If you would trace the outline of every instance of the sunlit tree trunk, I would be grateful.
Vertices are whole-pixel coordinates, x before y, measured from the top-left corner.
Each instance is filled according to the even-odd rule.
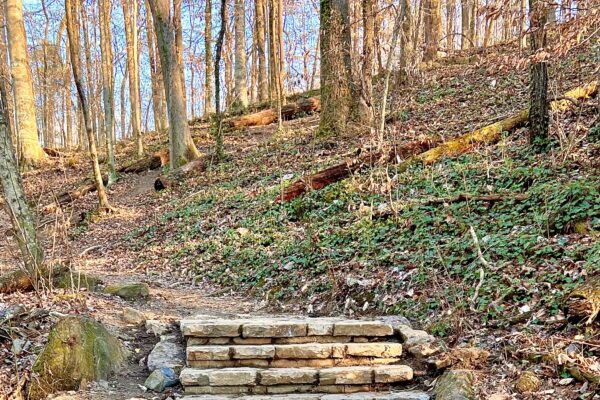
[[[373,75],[374,63],[375,41],[375,21],[374,0],[362,0],[363,40],[363,63],[362,74],[363,86],[362,94],[363,100],[360,104],[359,114],[362,122],[368,125],[372,124],[374,115],[373,112]]]
[[[33,91],[32,77],[27,50],[27,42],[23,19],[23,9],[22,0],[4,0],[4,6],[7,25],[8,42],[16,117],[16,130],[19,137],[19,154],[21,162],[21,167],[26,169],[35,166],[45,159],[46,157],[38,138],[35,99]]]
[[[152,16],[148,2],[147,0],[145,2],[146,7],[147,25],[146,34],[147,32],[147,39],[151,77],[153,113],[155,129],[160,132],[165,132],[168,125],[166,119],[166,108],[164,94],[164,85],[160,65],[160,61],[157,57],[156,50],[156,42]]]
[[[101,45],[102,87],[102,95],[103,99],[105,139],[107,144],[108,166],[109,173],[108,176],[108,184],[109,186],[117,180],[114,154],[113,141],[115,125],[114,82],[112,39],[110,21],[112,9],[110,0],[100,0],[100,23]]]
[[[402,29],[400,38],[399,61],[400,72],[399,81],[401,84],[409,75],[409,70],[412,70],[415,62],[414,52],[412,40],[414,36],[413,29],[413,16],[411,10],[411,4],[410,0],[401,0],[401,9],[405,9],[404,17],[402,23]]]
[[[205,75],[204,114],[206,115],[215,112],[213,100],[214,96],[214,69],[212,49],[212,0],[206,0],[205,11]]]
[[[530,133],[530,142],[537,150],[541,150],[545,149],[548,139],[548,127],[549,123],[548,104],[548,78],[547,63],[544,61],[534,62],[531,66],[530,99],[530,111],[529,115]],[[547,9],[543,0],[529,0],[531,34],[530,38],[531,42],[531,49],[533,53],[545,47],[546,43],[546,36],[545,27],[547,15]]]
[[[266,39],[265,14],[265,0],[255,0],[255,15],[256,33],[258,65],[258,97],[260,101],[266,101],[268,98],[268,83],[267,70],[266,47],[265,41]]]
[[[175,21],[174,13],[169,4],[169,0],[149,0],[157,38],[165,88],[169,121],[170,151],[170,160],[171,168],[175,169],[198,157],[199,153],[192,139],[187,116],[186,104],[184,96],[184,88],[182,84],[182,66],[177,54]]]
[[[446,21],[446,35],[447,45],[446,45],[448,53],[452,53],[454,50],[455,37],[454,32],[454,26],[456,6],[456,0],[447,0],[446,7],[447,20]]]
[[[65,0],[65,11],[70,54],[72,70],[84,120],[84,125],[87,136],[90,155],[92,163],[93,173],[99,201],[99,209],[102,211],[108,211],[112,209],[108,201],[100,169],[96,147],[96,140],[93,134],[91,123],[91,118],[82,79],[82,72],[81,61],[79,52],[80,48],[78,12],[79,7],[76,0]]]
[[[17,135],[14,124],[14,100],[12,95],[7,44],[5,14],[2,9],[0,12],[0,89],[5,95],[4,103],[5,115],[4,121],[12,142],[14,148],[18,148],[18,142]]]
[[[137,37],[137,1],[126,0],[122,0],[122,5],[125,23],[125,35],[127,47],[127,66],[129,74],[129,94],[131,117],[131,121],[136,153],[137,157],[143,156],[143,145],[141,127],[141,104],[140,93],[139,70],[138,44]]]
[[[183,91],[184,104],[187,106],[186,81],[185,77],[184,58],[183,35],[182,17],[181,4],[181,0],[173,0],[173,22],[175,30],[175,45],[177,58],[178,62],[181,67],[181,75],[180,73],[181,84]]]
[[[245,44],[245,0],[235,0],[234,5],[234,24],[235,46],[235,91],[236,99],[240,106],[247,107],[249,102],[247,88],[248,88],[247,79],[246,53]]]
[[[441,7],[440,0],[424,0],[424,26],[425,48],[423,59],[425,61],[431,61],[437,59],[437,51],[441,33],[441,22],[440,9]]]
[[[470,11],[471,11],[470,7],[469,0],[461,0],[461,31],[462,35],[461,40],[461,50],[468,49],[470,46],[469,40],[470,36],[469,34],[470,24]]]
[[[224,39],[227,28],[227,0],[221,0],[220,9],[220,23],[221,23],[215,47],[215,63],[214,67],[215,73],[215,109],[216,115],[214,123],[215,136],[216,142],[216,154],[218,162],[222,161],[224,157],[224,150],[222,126],[221,99],[220,65],[221,63]]]
[[[320,135],[339,135],[343,133],[349,119],[352,104],[350,83],[351,77],[344,59],[348,56],[347,51],[349,47],[350,37],[348,9],[348,0],[322,0],[320,13],[321,31],[321,97],[322,107],[319,128]]]
[[[280,13],[279,8],[281,5],[279,0],[269,0],[268,14],[269,28],[269,67],[271,78],[271,95],[276,107],[278,118],[278,129],[282,130],[283,124],[281,111],[284,103],[283,97],[284,97],[282,85],[282,67],[280,53],[281,47],[279,44],[279,36],[280,32],[279,27],[279,19]]]

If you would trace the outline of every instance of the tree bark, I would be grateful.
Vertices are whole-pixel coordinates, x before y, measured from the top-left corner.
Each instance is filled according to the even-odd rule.
[[[6,112],[5,124],[10,135],[11,141],[15,149],[19,147],[17,134],[14,122],[14,100],[12,94],[11,86],[9,60],[7,47],[8,45],[6,34],[6,24],[5,13],[0,9],[0,84],[2,92],[6,95],[4,105]]]
[[[260,102],[268,100],[268,83],[267,70],[266,47],[265,42],[266,38],[265,15],[265,0],[255,0],[255,12],[256,36],[257,46],[256,44],[258,59],[258,98]]]
[[[536,150],[543,151],[547,147],[548,137],[549,118],[548,107],[548,77],[547,64],[545,60],[535,61],[531,66],[530,97],[530,113],[529,117],[530,129],[530,142]],[[534,54],[539,50],[544,48],[546,44],[546,38],[545,27],[547,14],[547,10],[543,1],[539,0],[529,0],[531,20],[531,49]]]
[[[141,105],[140,92],[139,69],[138,43],[137,36],[137,1],[126,0],[122,0],[122,6],[125,23],[125,33],[127,52],[127,66],[129,74],[129,94],[130,100],[131,122],[137,158],[143,156],[143,145],[141,127]]]
[[[69,40],[69,48],[73,75],[84,119],[84,125],[87,136],[94,177],[95,185],[97,190],[99,202],[99,209],[102,211],[108,211],[112,209],[108,201],[100,169],[96,147],[96,140],[93,133],[91,123],[91,118],[82,80],[81,61],[79,53],[80,46],[79,35],[78,10],[78,0],[65,0],[65,10],[67,29]]]
[[[7,92],[4,86],[0,86],[0,137],[0,183],[5,201],[4,206],[11,220],[16,239],[22,256],[24,267],[31,282],[36,286],[39,278],[44,256],[42,246],[36,234],[36,227],[33,212],[28,205],[10,137],[4,121],[8,117],[5,106]]]
[[[470,7],[469,0],[461,0],[461,31],[462,35],[461,40],[461,50],[468,49],[470,45],[469,40],[470,36],[469,32],[470,24]]]
[[[347,64],[344,60],[348,55],[350,44],[350,37],[348,9],[348,0],[322,0],[320,13],[321,29],[321,95],[322,109],[321,118],[318,130],[320,135],[326,136],[331,135],[340,135],[345,131],[349,118],[352,105],[351,92],[351,73],[347,68]]]
[[[454,32],[454,26],[456,6],[456,0],[447,0],[446,7],[446,11],[447,16],[446,21],[446,28],[447,51],[450,55],[454,50],[454,42],[455,44],[454,37],[455,37]]]
[[[173,15],[170,11],[169,0],[149,0],[159,46],[159,51],[164,81],[169,119],[170,145],[170,168],[175,169],[198,157],[199,153],[192,139],[188,123],[187,113],[182,80],[182,67],[177,55],[175,24]]]
[[[19,138],[19,156],[21,163],[21,167],[26,169],[37,166],[46,156],[39,141],[36,117],[36,110],[31,71],[27,49],[27,41],[23,19],[23,9],[22,0],[4,0],[4,7],[7,25],[8,44],[11,66],[11,72],[16,115],[16,128]]]
[[[437,57],[437,52],[441,34],[441,20],[440,11],[441,5],[440,0],[423,0],[424,4],[424,26],[425,48],[423,59],[423,61],[434,61]]]
[[[104,111],[104,120],[105,138],[107,145],[108,167],[108,186],[117,181],[115,166],[114,144],[113,142],[115,123],[114,84],[112,37],[110,23],[112,9],[110,0],[101,0],[99,5],[100,11],[101,56],[102,76],[102,91]]]
[[[375,21],[374,0],[362,0],[363,37],[363,56],[362,77],[362,99],[358,110],[361,122],[369,126],[372,125],[374,116],[373,107],[373,74],[374,62],[375,40]]]
[[[236,99],[240,106],[244,108],[248,106],[248,94],[246,57],[245,40],[245,0],[235,0],[234,5],[234,24],[235,46],[235,85]]]
[[[215,112],[213,100],[214,94],[214,69],[212,49],[212,0],[206,0],[205,11],[205,91],[204,114],[207,115]]]
[[[278,129],[281,130],[283,127],[283,118],[281,117],[282,107],[284,103],[283,96],[282,79],[281,72],[282,66],[280,53],[281,47],[279,44],[279,28],[280,24],[278,19],[280,15],[279,7],[281,7],[280,0],[269,0],[268,16],[269,24],[269,63],[271,74],[271,94],[274,98],[278,117],[277,120],[279,125]]]
[[[227,0],[221,0],[220,11],[220,28],[216,43],[215,56],[215,107],[216,117],[214,122],[215,126],[213,127],[215,134],[217,162],[221,162],[224,157],[224,150],[222,126],[222,117],[220,100],[221,94],[220,71],[220,66],[222,57],[223,43],[227,28]]]
[[[166,111],[164,83],[162,75],[162,70],[160,65],[160,61],[157,57],[156,50],[156,40],[154,30],[152,15],[148,1],[148,0],[145,1],[147,21],[147,27],[146,31],[147,35],[147,39],[151,77],[152,95],[152,99],[155,129],[161,133],[166,131],[168,127]]]

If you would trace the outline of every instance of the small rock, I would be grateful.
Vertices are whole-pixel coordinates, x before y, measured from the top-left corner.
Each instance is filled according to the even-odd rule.
[[[145,317],[143,313],[133,308],[129,307],[125,307],[123,310],[123,319],[126,323],[136,325],[140,325],[145,322]]]
[[[525,393],[536,392],[540,390],[541,386],[541,381],[534,372],[530,371],[524,371],[519,377],[515,383],[515,389],[520,393]]]
[[[493,393],[489,398],[489,400],[510,400],[511,398],[512,397],[508,394],[502,393]]]
[[[157,344],[148,356],[147,361],[147,366],[149,371],[153,371],[157,369],[166,368],[172,368],[179,371],[185,364],[183,347],[174,341],[162,341]]]
[[[145,387],[156,392],[161,392],[167,387],[174,386],[178,384],[179,380],[175,371],[171,368],[161,368],[161,369],[154,370],[146,380],[144,384]]]
[[[475,396],[474,391],[475,377],[473,372],[469,370],[448,370],[437,380],[434,391],[436,395],[436,400],[474,400]]]
[[[158,337],[159,336],[165,335],[167,333],[171,331],[171,326],[167,323],[162,321],[154,320],[147,320],[146,323],[146,329],[147,333],[151,333]]]
[[[149,297],[149,286],[145,283],[135,283],[131,284],[118,284],[110,285],[105,288],[104,293],[117,296],[122,298],[128,300],[144,299]]]
[[[12,353],[16,355],[20,355],[26,348],[31,343],[27,341],[20,339],[14,339],[12,343],[11,349]]]

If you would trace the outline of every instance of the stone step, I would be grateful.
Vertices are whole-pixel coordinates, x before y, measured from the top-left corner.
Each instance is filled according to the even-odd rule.
[[[348,394],[326,394],[322,393],[306,394],[268,395],[239,396],[217,395],[210,395],[188,396],[184,397],[184,400],[227,400],[231,399],[246,400],[429,400],[430,396],[427,393],[419,391],[400,391],[396,392],[367,392]]]
[[[317,392],[334,393],[350,393],[386,389],[389,385],[413,380],[413,371],[411,367],[403,365],[385,365],[383,366],[339,367],[329,368],[289,368],[271,369],[245,368],[202,369],[186,368],[180,373],[180,380],[187,393],[196,394],[279,394]]]
[[[209,365],[215,365],[215,367],[225,367],[245,364],[236,362],[240,360],[245,360],[246,365],[269,366],[271,361],[281,361],[275,364],[287,363],[279,360],[313,360],[359,358],[383,358],[388,359],[399,358],[402,354],[402,344],[394,342],[376,342],[372,343],[317,343],[282,345],[213,345],[187,346],[187,360],[190,365],[197,361],[196,366]]]
[[[394,325],[379,321],[355,320],[346,320],[330,318],[311,318],[303,319],[251,318],[249,319],[219,320],[197,320],[189,319],[180,321],[181,331],[185,337],[206,338],[216,340],[226,338],[237,339],[240,344],[239,339],[292,338],[302,338],[324,336],[329,337],[342,337],[346,338],[353,337],[369,338],[390,336],[394,335]],[[250,340],[250,344],[259,344]]]

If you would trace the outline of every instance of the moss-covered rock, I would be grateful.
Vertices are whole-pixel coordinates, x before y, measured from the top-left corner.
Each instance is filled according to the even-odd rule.
[[[131,300],[142,299],[149,297],[149,286],[145,283],[135,283],[131,284],[118,284],[110,285],[105,288],[104,293],[117,296],[127,300]]]
[[[67,289],[81,289],[85,288],[89,291],[95,291],[98,285],[102,283],[100,279],[80,272],[72,271],[67,271],[56,276],[52,285],[56,288]]]
[[[438,380],[435,387],[436,400],[474,400],[475,398],[474,390],[475,376],[471,370],[458,370],[447,370]]]
[[[535,373],[531,371],[524,371],[515,382],[515,388],[518,392],[523,394],[526,393],[536,392],[540,390],[542,384],[541,381]]]
[[[96,321],[86,317],[66,317],[57,323],[50,332],[47,345],[37,359],[33,367],[33,374],[29,390],[29,398],[33,400],[45,398],[49,394],[57,391],[76,390],[80,387],[81,383],[97,380],[106,380],[124,360],[126,353],[119,340],[107,331],[103,325]]]

